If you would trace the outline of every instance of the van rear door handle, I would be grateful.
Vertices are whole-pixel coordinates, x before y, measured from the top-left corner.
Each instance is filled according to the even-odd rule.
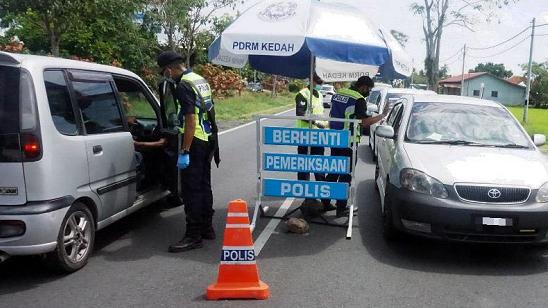
[[[93,147],[93,152],[94,154],[98,154],[102,152],[103,150],[102,146],[100,145],[96,145],[94,146]]]

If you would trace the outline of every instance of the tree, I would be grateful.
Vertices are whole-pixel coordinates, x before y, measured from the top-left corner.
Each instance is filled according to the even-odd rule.
[[[422,17],[424,39],[426,46],[426,50],[425,67],[427,80],[430,88],[435,88],[438,81],[438,76],[441,42],[445,27],[458,26],[473,31],[473,26],[481,15],[486,21],[490,21],[494,17],[493,10],[500,7],[519,0],[422,0],[411,5],[411,10],[414,14]]]
[[[533,62],[532,67],[531,76],[532,78],[530,94],[530,104],[535,107],[540,108],[544,108],[548,107],[548,61],[541,63]],[[521,66],[524,71],[524,77],[527,77],[527,64],[525,64]]]
[[[25,47],[32,53],[44,54],[51,53],[58,56],[88,60],[110,65],[122,66],[139,74],[149,71],[155,64],[154,59],[159,49],[155,33],[149,17],[145,15],[142,22],[135,20],[135,12],[143,11],[144,5],[143,1],[129,0],[98,0],[81,2],[73,0],[81,5],[76,20],[64,26],[62,35],[59,36],[58,47],[52,48],[46,29],[41,21],[41,14],[30,9],[20,13],[10,13],[10,22],[11,28],[5,33],[9,37],[18,37],[25,43]]]
[[[210,26],[215,22],[214,16],[219,10],[230,7],[234,10],[237,0],[186,0],[189,9],[186,17],[180,28],[182,35],[178,42],[182,48],[182,53],[186,60],[187,66],[190,66],[190,61],[193,54],[197,49],[208,47],[199,45],[197,39],[200,34],[204,31],[206,26]]]
[[[418,74],[414,69],[412,78],[414,84],[427,84],[427,79],[423,69],[418,72]]]
[[[405,47],[410,37],[402,32],[395,30],[391,30],[390,32],[399,43],[402,47]]]
[[[500,78],[508,78],[512,76],[513,72],[510,70],[506,70],[504,64],[495,64],[491,62],[487,62],[489,63],[482,63],[478,64],[475,68],[469,71],[470,73],[475,72],[487,72],[491,74]]]
[[[160,31],[157,32],[162,32],[166,35],[168,48],[174,51],[177,49],[178,36],[181,30],[181,25],[184,24],[187,17],[187,13],[190,9],[190,5],[187,0],[150,0],[147,6],[147,10],[151,15]]]
[[[59,56],[59,47],[64,35],[69,27],[80,22],[80,16],[88,11],[88,1],[54,0],[2,0],[0,3],[0,17],[4,25],[8,24],[17,24],[18,18],[24,18],[26,22],[33,24],[37,28],[41,29],[49,41],[49,48],[51,53],[55,56]]]

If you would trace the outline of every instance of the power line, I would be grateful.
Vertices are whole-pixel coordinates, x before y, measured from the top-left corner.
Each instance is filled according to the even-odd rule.
[[[520,41],[516,44],[498,53],[487,56],[474,56],[470,55],[471,58],[481,59],[494,57],[505,53],[513,49],[529,39],[529,37],[527,37]]]
[[[449,66],[457,62],[462,61],[462,58],[458,57],[460,58],[457,58],[449,63],[442,63],[444,64],[448,66]],[[444,62],[446,61],[441,61]]]
[[[544,36],[548,36],[548,34],[536,34],[534,35],[540,37]]]
[[[524,33],[532,27],[530,26],[528,26],[520,32],[512,37],[504,41],[492,46],[486,47],[479,47],[473,48],[475,47],[469,47],[470,50],[485,50],[494,48],[502,45],[514,39]],[[547,23],[546,25],[548,25]]]
[[[441,62],[445,62],[452,59],[453,58],[461,54],[462,50],[462,48],[458,50],[457,53],[456,53],[453,55],[442,60],[439,61]]]

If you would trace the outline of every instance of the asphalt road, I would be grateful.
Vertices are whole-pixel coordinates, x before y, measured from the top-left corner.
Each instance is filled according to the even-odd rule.
[[[13,258],[0,265],[0,307],[192,307],[196,306],[243,307],[269,306],[288,307],[546,307],[548,302],[548,248],[496,245],[462,245],[408,238],[398,243],[386,244],[381,235],[379,200],[373,185],[373,164],[365,141],[359,151],[357,194],[360,209],[356,218],[353,240],[345,240],[345,229],[312,224],[309,235],[288,234],[283,224],[279,225],[262,250],[258,259],[261,277],[271,287],[271,298],[265,301],[231,301],[209,302],[203,298],[205,288],[216,279],[227,202],[239,197],[252,203],[255,195],[255,126],[252,125],[221,135],[222,166],[212,172],[216,213],[215,224],[220,235],[218,240],[206,243],[203,249],[177,254],[166,253],[168,245],[180,239],[184,228],[182,208],[165,210],[158,206],[149,207],[97,233],[95,252],[84,269],[69,276],[57,275],[45,268],[37,257]],[[270,220],[261,219],[254,235],[256,239]],[[284,200],[267,200],[276,208]]]

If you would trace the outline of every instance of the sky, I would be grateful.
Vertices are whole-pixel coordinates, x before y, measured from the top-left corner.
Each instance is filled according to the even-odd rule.
[[[448,64],[450,75],[459,75],[462,70],[462,55],[455,56],[464,45],[477,48],[492,46],[517,34],[530,25],[533,18],[537,17],[537,24],[548,24],[548,4],[548,0],[519,0],[518,2],[494,11],[496,16],[491,23],[485,22],[485,18],[479,18],[475,24],[473,32],[457,26],[446,27],[442,41],[440,59],[444,61],[439,65]],[[364,11],[365,15],[373,22],[382,25],[386,28],[401,31],[410,37],[405,49],[414,61],[414,67],[418,70],[422,69],[426,52],[423,40],[422,23],[420,16],[414,16],[409,9],[412,3],[420,0],[322,0],[322,2],[343,2],[354,6]],[[502,46],[487,50],[469,50],[465,63],[465,71],[472,69],[479,63],[485,62],[504,63],[507,69],[511,70],[517,75],[523,75],[520,65],[528,62],[530,42],[530,29],[517,38]],[[548,29],[548,25],[536,28],[537,34],[547,34],[546,36],[536,36],[533,60],[539,62],[548,61]],[[236,9],[242,11],[261,0],[247,0]],[[522,43],[505,53],[500,53],[524,40]],[[464,0],[451,0],[455,3],[461,2]],[[478,17],[484,17],[481,13]]]

